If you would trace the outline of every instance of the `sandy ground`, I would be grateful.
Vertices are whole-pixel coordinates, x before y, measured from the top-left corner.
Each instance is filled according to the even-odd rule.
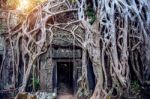
[[[56,99],[76,99],[73,95],[69,94],[66,94],[62,95],[58,95]]]

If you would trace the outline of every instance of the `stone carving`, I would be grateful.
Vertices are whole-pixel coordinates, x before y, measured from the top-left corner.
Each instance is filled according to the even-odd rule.
[[[72,35],[65,33],[61,32],[63,33],[58,33],[54,34],[53,44],[57,45],[68,46],[72,44],[74,39]]]
[[[65,48],[61,48],[55,49],[53,47],[52,56],[54,58],[81,58],[81,54],[82,56],[81,51],[80,49],[76,49],[72,50],[74,49]]]

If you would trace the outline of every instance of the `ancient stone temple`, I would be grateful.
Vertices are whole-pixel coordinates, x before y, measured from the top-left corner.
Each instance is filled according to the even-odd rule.
[[[57,93],[62,92],[65,90],[66,92],[66,90],[72,93],[76,93],[78,89],[79,83],[80,82],[79,80],[82,74],[82,62],[86,57],[89,64],[87,64],[89,69],[88,68],[89,73],[88,74],[90,86],[89,85],[89,90],[94,90],[95,83],[94,74],[92,68],[92,64],[88,58],[87,59],[88,55],[84,56],[86,55],[83,56],[83,52],[87,54],[87,52],[83,51],[79,43],[74,39],[73,35],[67,33],[67,32],[58,30],[60,31],[58,31],[55,32],[54,37],[52,43],[47,52],[40,56],[40,58],[39,63],[34,64],[33,68],[36,67],[35,71],[32,72],[35,72],[35,79],[38,79],[39,81],[39,86],[37,86],[39,91],[48,92],[55,92]],[[8,71],[12,71],[12,67],[11,65],[7,65],[9,66],[3,67],[3,77],[3,83],[5,86],[3,87],[8,87],[10,84],[12,88],[12,79],[10,75],[13,75],[13,73]],[[20,82],[23,77],[22,73],[23,69],[21,62],[20,61],[19,74],[19,80]],[[80,28],[79,28],[77,33],[84,38],[84,30]],[[31,90],[32,92],[32,86],[27,86],[26,90],[30,92]],[[28,85],[32,84],[32,73],[30,79],[28,83]],[[2,51],[3,54],[3,48],[1,51]],[[9,58],[11,56],[10,54]]]
[[[59,31],[55,34],[54,39],[51,47],[52,51],[51,49],[47,54],[47,57],[45,57],[45,54],[42,59],[41,57],[40,65],[41,67],[40,74],[41,72],[40,77],[41,85],[42,90],[51,90],[55,91],[64,90],[63,86],[69,88],[73,92],[77,90],[77,79],[81,76],[82,68],[82,49],[80,46],[76,45],[75,44],[74,39],[72,35],[69,35],[63,31]],[[45,65],[45,60],[47,60],[46,64]],[[51,63],[52,61],[52,65],[51,67]],[[51,59],[53,60],[50,60]]]
[[[59,31],[59,33],[58,31],[54,37],[54,39],[51,48],[52,50],[49,51],[46,56],[44,55],[40,62],[41,68],[41,72],[40,76],[41,84],[43,90],[57,90],[57,92],[59,88],[64,87],[63,84],[67,87],[71,88],[70,89],[75,91],[76,90],[77,82],[78,77],[81,76],[82,69],[82,50],[80,47],[73,44],[73,38],[72,36],[67,34],[67,33]],[[52,57],[52,60],[48,60],[49,57]],[[45,60],[47,60],[47,62],[45,65]],[[51,66],[50,62],[51,63],[52,61],[52,66]],[[71,41],[72,43],[70,43]],[[50,89],[47,89],[48,88]]]
[[[89,85],[87,87],[90,92],[91,95],[93,91],[95,86],[95,78],[91,61],[88,56],[88,52],[83,48],[86,35],[85,34],[85,30],[82,25],[78,19],[77,15],[76,10],[74,11],[70,11],[63,13],[61,13],[53,17],[54,19],[50,18],[47,22],[48,23],[46,26],[47,30],[43,34],[46,35],[46,41],[43,46],[43,50],[45,46],[46,48],[46,52],[42,53],[33,63],[31,68],[31,72],[29,74],[29,78],[27,82],[27,84],[25,88],[25,91],[30,92],[37,92],[35,91],[54,93],[58,94],[66,91],[72,94],[78,93],[77,92],[82,85],[81,86],[82,79],[80,79],[82,75],[82,71],[84,71],[84,69],[88,69],[88,74],[85,76],[88,76],[88,83]],[[33,59],[29,56],[25,50],[27,48],[20,48],[20,46],[24,46],[24,44],[20,44],[19,47],[20,49],[17,48],[11,49],[11,44],[8,40],[4,39],[6,40],[0,40],[1,41],[0,46],[0,54],[2,55],[2,52],[4,56],[5,55],[3,62],[1,66],[1,89],[5,91],[5,90],[13,92],[18,92],[20,87],[24,84],[24,79],[26,79],[25,75],[29,68],[30,64],[27,64]],[[38,31],[36,37],[36,41],[40,40],[41,35],[42,37],[41,31]],[[14,40],[13,44],[13,46],[18,43],[15,42],[22,42],[20,41],[22,40],[18,41],[15,37],[15,36],[11,38]],[[31,47],[33,47],[33,49],[29,49],[32,53],[36,53],[35,48],[38,49],[37,45],[36,47],[28,45]],[[1,33],[4,38],[8,36],[6,31],[1,32]],[[23,40],[28,42],[27,43],[32,44],[29,39],[31,39],[24,36],[22,36],[26,38]],[[18,24],[14,22],[10,22],[13,29],[14,24]],[[16,18],[14,14],[12,14],[13,19]],[[29,22],[29,26],[30,26],[34,25]],[[4,41],[5,42],[5,46],[1,43]],[[31,15],[34,19],[35,16],[31,14]],[[33,20],[28,20],[34,23]],[[49,32],[48,29],[52,29]],[[51,25],[55,25],[53,26],[51,28]],[[30,35],[31,37],[34,35]],[[0,58],[2,61],[2,57]],[[6,48],[6,50],[3,49]],[[14,30],[16,29],[15,27]],[[52,30],[52,35],[51,33]],[[16,64],[18,65],[13,65]]]
[[[52,43],[49,50],[46,54],[42,55],[40,61],[39,65],[40,81],[40,90],[45,91],[55,92],[58,93],[62,92],[66,89],[68,91],[72,93],[76,93],[78,89],[80,82],[80,78],[82,74],[82,68],[83,60],[85,60],[86,59],[88,64],[87,64],[89,83],[90,83],[89,90],[94,90],[95,84],[94,74],[91,61],[90,60],[88,57],[88,53],[82,49],[82,47],[78,41],[74,38],[72,34],[67,33],[66,31],[61,30],[56,30]],[[76,32],[78,35],[84,38],[85,36],[85,32],[82,28],[78,28]]]

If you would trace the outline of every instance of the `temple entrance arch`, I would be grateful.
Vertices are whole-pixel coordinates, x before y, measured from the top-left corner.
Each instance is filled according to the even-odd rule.
[[[72,46],[72,47],[70,46],[66,47],[58,46],[54,46],[52,52],[53,55],[52,56],[54,69],[53,70],[53,89],[56,93],[60,94],[63,93],[67,93],[65,92],[73,94],[74,93],[77,91],[77,79],[81,76],[82,68],[82,49],[78,47]]]
[[[57,88],[58,92],[62,92],[61,93],[65,91],[72,93],[73,91],[73,62],[57,62]]]

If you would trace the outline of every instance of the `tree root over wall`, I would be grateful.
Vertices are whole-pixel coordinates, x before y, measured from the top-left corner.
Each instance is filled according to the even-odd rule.
[[[6,42],[9,42],[10,48],[12,52],[13,80],[14,85],[17,82],[19,66],[19,60],[22,59],[23,63],[24,71],[22,85],[19,89],[20,92],[24,92],[34,63],[37,62],[42,54],[46,53],[54,38],[55,33],[59,30],[59,31],[63,31],[74,37],[74,39],[83,50],[82,61],[82,74],[81,79],[83,79],[80,87],[78,93],[82,90],[88,90],[88,86],[86,60],[86,51],[88,51],[90,59],[92,60],[93,68],[96,80],[96,84],[94,92],[90,99],[105,99],[113,94],[113,89],[117,90],[118,95],[128,91],[130,86],[130,66],[132,67],[139,81],[142,83],[143,78],[142,77],[143,74],[147,74],[146,72],[142,74],[140,68],[145,68],[142,70],[149,68],[147,65],[144,65],[144,58],[147,63],[150,62],[146,56],[147,51],[150,46],[148,27],[150,23],[149,2],[148,0],[95,0],[91,1],[81,0],[76,0],[73,2],[69,0],[48,0],[42,4],[37,6],[30,12],[23,14],[15,10],[7,11],[8,15],[7,20],[8,32],[2,34]],[[92,7],[96,18],[93,24],[89,23],[90,18],[86,14],[87,9],[89,6]],[[16,26],[11,26],[10,22],[13,15],[17,15],[19,18]],[[77,30],[80,28],[85,30],[84,38],[79,35]],[[62,20],[60,16],[69,16]],[[140,66],[137,59],[140,59],[142,63]],[[4,56],[2,67],[6,59]],[[129,59],[131,60],[131,64],[129,66]],[[23,55],[20,58],[20,53]],[[136,58],[140,56],[142,58]],[[131,55],[128,53],[132,53]],[[136,55],[141,54],[138,56]]]

